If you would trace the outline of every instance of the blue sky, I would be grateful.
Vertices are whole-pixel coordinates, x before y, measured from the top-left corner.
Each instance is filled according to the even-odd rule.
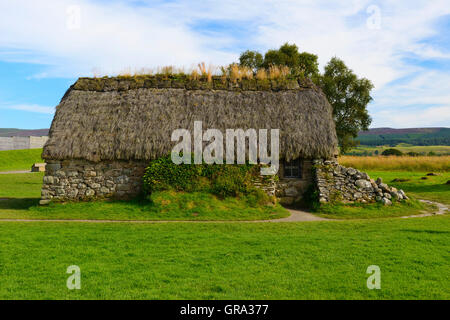
[[[249,49],[263,51],[278,47],[285,42],[296,43],[301,49],[318,55],[321,69],[332,56],[339,56],[360,76],[368,78],[374,82],[373,101],[368,107],[373,120],[372,127],[415,127],[450,126],[450,7],[447,1],[321,1],[286,0],[170,1],[42,0],[38,1],[16,0],[0,0],[0,127],[35,128],[46,128],[50,126],[55,107],[69,86],[80,76],[104,75],[169,65],[191,68],[201,61],[219,66],[236,61],[240,52]]]

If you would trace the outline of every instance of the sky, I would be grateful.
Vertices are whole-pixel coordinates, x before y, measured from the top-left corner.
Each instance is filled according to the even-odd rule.
[[[392,127],[397,128],[450,126],[450,0],[421,1],[417,0],[391,1],[253,0],[152,1],[148,0],[0,0],[0,128],[38,129],[50,126],[56,106],[70,85],[80,76],[111,75],[148,68],[155,70],[159,66],[174,65],[188,69],[201,62],[218,66],[238,61],[239,54],[248,49],[264,52],[278,47],[287,42],[296,44],[301,50],[319,55],[320,71],[333,56],[339,57],[360,77],[369,78],[374,84],[373,99],[368,108],[373,121],[370,127]]]

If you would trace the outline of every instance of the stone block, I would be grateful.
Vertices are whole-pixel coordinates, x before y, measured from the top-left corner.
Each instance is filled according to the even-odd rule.
[[[288,197],[295,197],[299,195],[299,193],[297,189],[298,188],[292,187],[290,187],[285,190],[285,195]]]
[[[43,181],[44,184],[53,184],[55,180],[53,176],[44,176]]]
[[[360,188],[371,189],[372,187],[372,183],[371,185],[370,181],[362,179],[358,179],[360,180],[356,180],[355,185]]]

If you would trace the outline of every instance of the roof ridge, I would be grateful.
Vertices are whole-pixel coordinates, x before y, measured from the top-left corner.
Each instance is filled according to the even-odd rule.
[[[294,90],[316,89],[315,84],[308,78],[289,77],[274,79],[235,79],[225,78],[221,76],[214,76],[208,80],[207,76],[196,79],[191,78],[187,75],[139,75],[135,76],[123,76],[96,78],[80,77],[71,88],[75,90],[104,92],[111,91],[123,91],[144,88],[157,88],[161,89],[165,88],[195,90],[216,90],[239,91],[271,91]]]

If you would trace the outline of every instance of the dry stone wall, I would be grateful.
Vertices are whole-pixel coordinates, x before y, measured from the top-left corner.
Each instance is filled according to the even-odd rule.
[[[314,169],[315,180],[319,194],[319,200],[321,203],[334,202],[358,202],[365,203],[378,201],[386,205],[392,204],[392,199],[400,200],[409,200],[403,190],[399,190],[384,183],[381,178],[374,180],[369,177],[366,173],[357,170],[353,168],[347,168],[338,164],[337,161],[332,161],[314,160]]]
[[[47,161],[46,172],[44,177],[40,204],[47,204],[51,201],[71,201],[112,198],[121,199],[129,199],[138,195],[142,188],[142,178],[149,163],[142,161],[104,161],[97,163],[84,160],[66,160],[62,161]],[[320,203],[335,202],[359,202],[363,203],[379,201],[386,205],[392,204],[392,199],[401,200],[409,199],[404,192],[388,186],[379,178],[375,181],[365,173],[352,168],[346,168],[331,160],[304,161],[302,179],[289,179],[273,177],[265,177],[252,182],[270,195],[279,198],[281,204],[290,205],[301,200],[305,191],[314,182],[319,193],[319,199]]]
[[[301,201],[305,192],[309,186],[313,183],[313,175],[312,171],[313,161],[305,159],[306,160],[302,160],[301,173],[301,178],[284,178],[284,170],[283,166],[280,166],[279,176],[280,176],[279,180],[276,186],[276,195],[279,199],[282,205],[291,205],[297,203]]]
[[[67,160],[65,161],[48,161],[46,167],[46,171],[43,181],[40,204],[47,204],[51,201],[70,201],[109,198],[126,199],[134,197],[140,193],[142,185],[142,177],[148,162],[126,161],[105,161],[97,163],[81,160]]]

